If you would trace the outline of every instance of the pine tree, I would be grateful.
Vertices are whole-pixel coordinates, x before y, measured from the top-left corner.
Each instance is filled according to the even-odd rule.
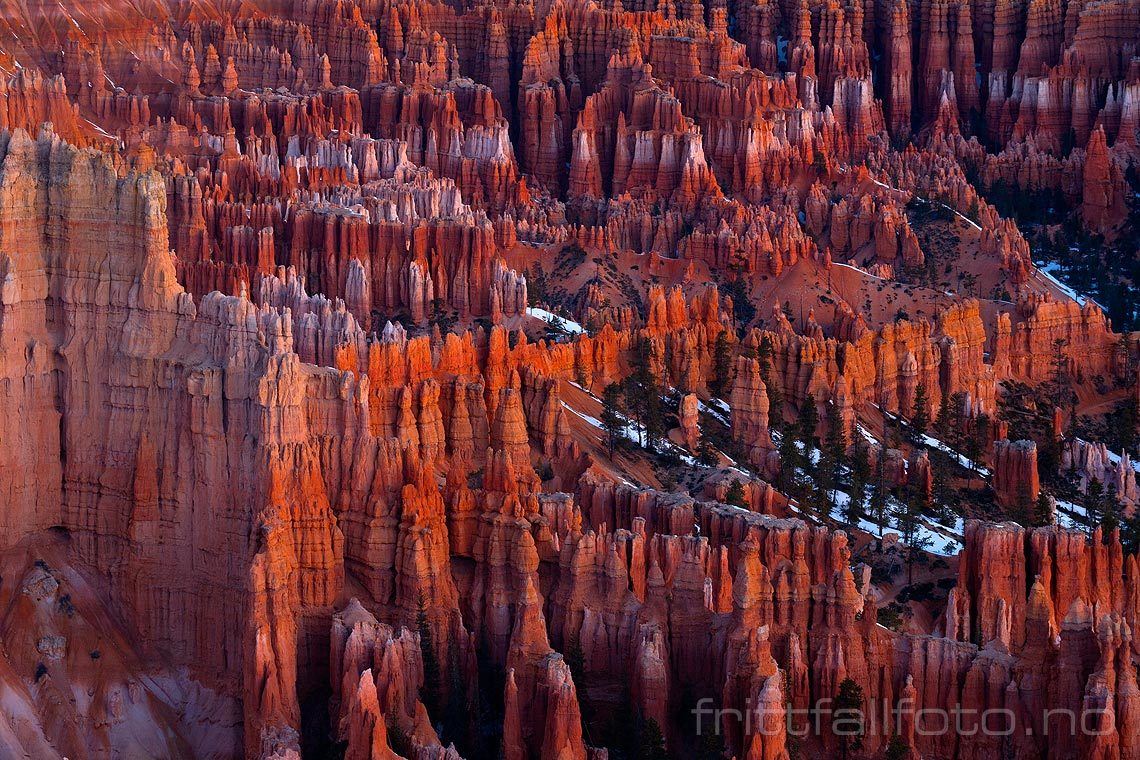
[[[904,543],[909,545],[918,529],[918,511],[915,507],[915,499],[908,495],[903,498],[895,516],[895,527]]]
[[[964,428],[967,393],[960,391],[952,395],[949,404],[949,421],[946,440],[956,452],[961,450],[963,441],[962,434]]]
[[[601,422],[606,435],[606,439],[609,456],[612,460],[615,451],[622,437],[625,426],[625,422],[620,412],[623,394],[622,386],[615,382],[606,386],[603,395],[603,405],[601,413]]]
[[[820,506],[825,514],[831,515],[837,497],[835,491],[839,487],[843,468],[846,462],[846,453],[847,443],[842,421],[834,404],[828,404],[825,437],[822,444],[819,465],[816,470],[816,480],[819,487]]]
[[[818,410],[815,397],[809,394],[801,406],[797,422],[797,430],[800,441],[805,445],[805,456],[810,456],[810,451],[817,444],[816,431],[819,420]]]
[[[916,554],[921,552],[930,547],[931,539],[923,529],[921,520],[922,508],[921,497],[916,493],[911,493],[903,505],[897,524],[904,542],[908,548],[906,554],[906,563],[908,578],[908,585],[913,584],[913,564]]]
[[[1086,524],[1090,537],[1094,532],[1098,524],[1099,524],[1104,496],[1104,488],[1102,483],[1098,479],[1094,478],[1088,482],[1085,507],[1086,509]]]
[[[1053,520],[1052,509],[1048,497],[1045,493],[1041,492],[1036,499],[1032,521],[1032,527],[1042,527],[1052,524]]]
[[[658,442],[665,437],[664,417],[661,407],[661,400],[659,387],[655,381],[646,384],[645,393],[646,393],[644,427],[646,434],[646,440],[648,448],[655,449]]]
[[[762,371],[766,364],[769,369],[771,366],[771,358],[773,350],[773,345],[770,337],[766,333],[761,339],[756,354],[756,358],[760,364]]]
[[[656,359],[652,343],[647,338],[643,338],[636,344],[632,360],[633,373],[624,382],[624,396],[627,409],[632,416],[638,428],[641,445],[651,448],[664,436],[664,421],[660,406],[660,387],[659,382],[652,369]]]
[[[649,718],[644,722],[639,736],[637,756],[638,760],[668,760],[669,756],[665,748],[664,736],[661,728],[655,719]]]
[[[1117,407],[1116,411],[1111,417],[1110,422],[1118,447],[1131,454],[1135,452],[1138,439],[1138,427],[1140,427],[1140,404],[1135,394],[1130,394],[1128,398]]]
[[[715,341],[713,363],[713,373],[708,385],[714,397],[722,397],[725,391],[731,383],[733,370],[731,347],[728,338],[729,334],[728,330],[721,330]]]
[[[801,465],[801,454],[791,430],[783,432],[778,444],[780,467],[777,477],[777,484],[781,490],[786,492],[794,485],[796,477],[796,469]]]
[[[733,479],[728,487],[725,499],[725,503],[742,508],[746,507],[743,485],[739,479]]]
[[[900,448],[902,441],[899,432],[899,424],[902,418],[898,418],[888,413],[884,413],[882,431],[882,441],[885,448]]]
[[[990,419],[987,414],[980,414],[975,418],[973,435],[966,440],[966,453],[971,462],[971,472],[976,473],[980,464],[980,460],[985,453],[989,439]]]
[[[719,456],[715,448],[707,437],[702,437],[698,451],[697,460],[700,465],[707,467],[715,467],[719,462]]]
[[[949,510],[950,495],[948,465],[946,458],[938,452],[932,452],[931,458],[932,478],[932,506],[934,513],[941,516],[946,514]]]
[[[853,481],[859,481],[866,485],[871,475],[870,450],[868,443],[861,438],[852,446],[851,463],[852,477]]]
[[[1132,517],[1128,517],[1122,522],[1121,529],[1120,538],[1123,550],[1127,554],[1134,554],[1140,551],[1140,509]]]
[[[854,525],[858,525],[864,514],[866,499],[866,483],[857,479],[853,479],[850,497],[844,511],[844,520],[849,524]]]
[[[835,485],[840,482],[842,469],[847,466],[847,451],[849,443],[842,419],[836,406],[832,403],[828,407],[827,429],[823,448],[823,452],[830,467],[830,479]]]
[[[858,752],[862,747],[865,730],[864,701],[864,692],[862,686],[850,677],[840,683],[839,691],[834,700],[834,709],[832,717],[832,730],[838,740],[842,759],[847,760],[850,752]]]
[[[930,423],[928,407],[929,401],[925,385],[920,383],[917,387],[915,392],[914,405],[911,423],[911,428],[915,441],[920,441],[927,431]]]
[[[943,441],[947,441],[951,423],[951,409],[950,405],[951,399],[947,394],[942,394],[935,423],[935,430],[939,439]]]
[[[1130,380],[1134,378],[1133,373],[1135,369],[1134,362],[1132,356],[1127,333],[1122,333],[1117,345],[1116,363],[1118,376],[1126,380]]]
[[[875,468],[875,482],[871,500],[871,509],[880,530],[886,527],[887,490],[886,483],[886,448],[880,447],[877,453]]]
[[[852,448],[850,460],[851,478],[850,499],[845,509],[844,519],[851,525],[857,525],[863,516],[866,505],[866,489],[871,473],[871,468],[869,458],[869,448],[865,440],[859,439]]]
[[[835,503],[835,498],[834,491],[817,483],[817,487],[808,488],[804,496],[803,503],[810,508],[814,514],[825,516],[830,516]]]
[[[1112,532],[1120,527],[1120,506],[1115,482],[1109,482],[1103,501],[1102,514],[1102,538],[1106,544],[1110,542]]]
[[[622,383],[623,405],[637,433],[636,443],[641,446],[645,445],[644,429],[643,424],[646,411],[646,398],[634,375],[629,375]]]
[[[1038,471],[1042,474],[1042,478],[1048,482],[1055,481],[1061,467],[1062,444],[1061,439],[1053,435],[1052,426],[1048,426],[1039,437],[1038,450]],[[1010,438],[1014,438],[1011,433]]]

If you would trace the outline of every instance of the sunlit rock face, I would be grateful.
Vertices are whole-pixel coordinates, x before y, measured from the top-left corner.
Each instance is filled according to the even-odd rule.
[[[1002,215],[1009,192],[1053,199],[1057,220],[1110,245],[1128,245],[1140,148],[1140,7],[1134,1],[928,2],[420,2],[412,0],[153,0],[137,3],[68,0],[0,6],[0,751],[2,757],[551,759],[670,757],[1140,757],[1135,532],[1135,341],[1116,333],[1103,308],[1035,267],[1025,221]],[[1011,732],[936,730],[937,714],[1008,715]],[[859,745],[816,709],[854,697]],[[1071,715],[1081,732],[1047,723]]]

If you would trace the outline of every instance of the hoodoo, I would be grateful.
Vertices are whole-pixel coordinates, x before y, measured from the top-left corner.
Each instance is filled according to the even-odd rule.
[[[1136,278],[1140,219],[1140,5],[1134,0],[908,3],[620,0],[200,0],[0,2],[0,698],[0,758],[508,760],[1140,758],[1140,512],[1140,349]]]

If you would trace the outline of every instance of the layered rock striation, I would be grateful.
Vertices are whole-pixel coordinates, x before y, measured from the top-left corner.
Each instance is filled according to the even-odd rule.
[[[834,756],[844,743],[829,724],[798,742],[799,715],[857,681],[867,706],[902,716],[868,724],[860,752],[930,757],[1132,757],[1137,751],[1137,566],[1114,531],[975,522],[922,526],[964,546],[929,577],[942,591],[899,626],[889,616],[900,590],[866,566],[866,522],[815,511],[796,482],[815,478],[815,453],[847,457],[865,443],[891,499],[929,500],[944,483],[937,439],[876,437],[946,412],[959,439],[996,419],[960,487],[986,472],[999,511],[1038,504],[1047,441],[1007,441],[1001,402],[1019,387],[1050,389],[1063,374],[1083,405],[1102,387],[1134,384],[1134,352],[1092,300],[1078,302],[1034,267],[1027,239],[974,186],[1054,191],[1088,229],[1112,237],[1126,218],[1140,123],[1135,2],[925,3],[448,3],[369,0],[95,4],[68,1],[0,13],[0,415],[10,423],[0,438],[1,755],[44,757],[386,758],[606,758],[653,737],[678,758],[706,749],[686,719],[695,704],[716,705],[725,757]],[[1081,495],[1109,487],[1129,514],[1138,497],[1131,460],[1057,430],[1058,457]],[[927,712],[1009,710],[1019,728],[1007,736],[929,731]],[[1098,715],[1096,735],[1045,732],[1050,709]],[[756,709],[763,727],[733,717]],[[617,733],[604,715],[629,716]]]

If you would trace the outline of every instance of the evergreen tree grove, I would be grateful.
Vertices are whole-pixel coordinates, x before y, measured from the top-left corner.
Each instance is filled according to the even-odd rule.
[[[632,362],[633,372],[626,379],[623,386],[626,408],[637,425],[642,445],[651,448],[665,436],[664,419],[661,411],[660,386],[659,381],[653,371],[655,360],[652,343],[643,337],[636,345]]]

